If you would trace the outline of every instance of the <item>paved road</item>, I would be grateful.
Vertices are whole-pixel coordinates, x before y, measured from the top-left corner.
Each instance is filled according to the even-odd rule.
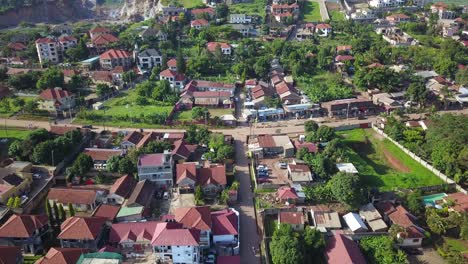
[[[321,17],[322,17],[322,21],[330,20],[330,19],[327,8],[325,4],[325,0],[307,0],[313,2],[317,2],[319,4]]]
[[[237,206],[240,216],[240,241],[241,245],[240,247],[241,263],[250,263],[254,264],[260,262],[260,257],[254,254],[252,247],[259,248],[259,243],[260,239],[258,234],[253,201],[253,193],[251,188],[251,184],[248,165],[248,160],[245,156],[244,144],[245,138],[243,135],[238,135],[240,136],[235,138],[236,158],[236,179],[240,182],[239,199],[239,205]]]

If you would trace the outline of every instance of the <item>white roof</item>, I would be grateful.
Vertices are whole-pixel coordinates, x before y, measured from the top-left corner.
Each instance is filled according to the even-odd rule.
[[[352,163],[337,163],[336,166],[339,171],[342,172],[354,174],[358,173],[357,169],[355,167]]]
[[[353,232],[355,231],[365,229],[363,230],[368,230],[368,229],[364,223],[359,215],[355,213],[349,213],[345,215],[344,214],[343,218],[348,226]]]
[[[231,114],[227,114],[229,115],[223,115],[219,118],[223,121],[234,121],[238,120]]]

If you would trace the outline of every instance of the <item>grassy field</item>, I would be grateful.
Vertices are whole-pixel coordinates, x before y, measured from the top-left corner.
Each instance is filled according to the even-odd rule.
[[[30,134],[31,130],[25,130],[8,127],[7,126],[5,130],[5,127],[1,126],[0,129],[0,138],[20,139],[22,140],[24,139]]]
[[[229,109],[220,108],[216,109],[208,109],[210,113],[211,117],[213,117],[218,116],[218,117],[229,114],[233,114],[234,113],[234,109]]]
[[[181,4],[186,8],[192,8],[194,7],[203,5],[203,4],[202,0],[179,0],[175,1],[169,0],[162,0],[162,4],[166,6],[170,4],[172,2],[177,2]]]
[[[391,190],[397,188],[407,188],[436,185],[444,183],[438,177],[418,163],[391,142],[377,134],[371,129],[358,129],[354,130],[338,132],[343,138],[350,157],[349,162],[352,162],[356,167],[365,184],[370,187],[376,187],[382,190]]]
[[[337,10],[329,10],[329,12],[330,20],[335,21],[344,21],[345,19],[345,17],[343,13]]]
[[[444,237],[444,241],[449,245],[455,250],[463,253],[468,252],[468,241],[465,241],[461,239],[450,238],[448,237]]]
[[[177,112],[177,113],[174,119],[177,120],[183,121],[184,120],[192,120],[192,115],[191,110],[184,110],[186,111],[181,111]]]
[[[313,2],[307,1],[304,3],[303,14],[303,20],[307,22],[315,22],[322,21],[322,18],[320,12],[319,4],[317,2]]]
[[[232,14],[236,14],[240,13],[241,14],[254,15],[258,15],[262,17],[265,17],[265,13],[266,1],[264,0],[255,0],[251,3],[246,3],[234,4],[230,6],[229,5],[230,13]]]
[[[468,4],[467,3],[466,0],[441,0],[436,2],[443,2],[449,4],[464,5]]]

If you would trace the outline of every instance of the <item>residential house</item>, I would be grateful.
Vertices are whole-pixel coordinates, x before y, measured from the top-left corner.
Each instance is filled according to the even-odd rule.
[[[315,25],[312,23],[306,23],[306,24],[300,27],[298,27],[296,35],[296,39],[299,40],[303,40],[312,39],[315,33]]]
[[[386,225],[377,209],[376,209],[372,203],[368,203],[360,208],[359,210],[359,214],[371,229],[372,231],[377,232],[383,232],[387,231],[387,225]]]
[[[224,251],[228,250],[233,255],[239,254],[239,239],[240,229],[239,212],[232,208],[228,208],[219,211],[211,212],[212,230],[213,243],[216,247],[224,249]]]
[[[324,205],[315,205],[317,206],[312,206],[310,211],[313,221],[313,226],[318,229],[322,232],[327,232],[328,230],[332,230],[341,229],[342,227],[339,216],[337,212],[332,210],[326,206]]]
[[[177,60],[174,58],[171,59],[167,61],[167,65],[168,69],[172,70],[173,71],[177,71]]]
[[[54,203],[61,204],[65,210],[68,210],[68,204],[72,204],[73,208],[77,211],[81,211],[85,212],[88,211],[92,211],[96,208],[98,204],[102,203],[105,199],[107,191],[103,190],[90,189],[68,188],[51,188],[48,194],[47,198],[50,204]]]
[[[259,135],[255,138],[252,138],[252,142],[249,142],[249,144],[253,144],[256,148],[262,148],[264,155],[280,155],[286,157],[294,157],[294,147],[287,135]]]
[[[198,8],[190,10],[192,17],[198,18],[199,17],[208,16],[210,19],[215,17],[216,13],[215,9],[211,7],[208,7],[204,8]]]
[[[20,162],[16,161],[4,168],[0,168],[0,203],[6,205],[10,197],[20,196],[24,193],[29,191],[31,184],[33,181],[31,170],[33,164],[29,162]]]
[[[75,96],[71,93],[61,88],[57,87],[55,88],[50,88],[42,91],[39,96],[41,100],[39,102],[38,107],[40,110],[44,110],[50,112],[55,112],[57,115],[69,110],[75,106]]]
[[[166,33],[161,30],[156,29],[152,28],[146,28],[148,29],[144,29],[139,35],[139,37],[146,41],[146,40],[150,40],[165,41],[167,40],[167,33]]]
[[[315,26],[316,32],[320,37],[326,37],[331,34],[332,30],[332,26],[328,24],[324,23],[320,23]]]
[[[266,83],[262,81],[261,82],[250,90],[250,93],[252,100],[253,105],[258,108],[265,106],[264,104],[266,96],[267,97],[273,97],[276,93],[272,87],[267,83]]]
[[[398,225],[406,230],[397,234],[397,238],[399,239],[399,245],[405,247],[420,247],[422,243],[422,239],[424,238],[424,230],[415,224],[416,217],[409,213],[403,206],[399,205],[395,207],[389,202],[377,203],[376,206],[384,215],[384,220],[388,222],[392,225]]]
[[[23,258],[22,251],[20,247],[12,246],[0,246],[0,263],[6,263],[4,264],[13,263],[23,263]]]
[[[154,235],[163,224],[160,222],[152,221],[147,222],[133,222],[112,224],[109,235],[109,244],[114,247],[118,248],[124,255],[131,254],[146,254],[154,252],[151,243]]]
[[[147,180],[143,180],[138,182],[133,190],[133,191],[128,199],[125,204],[126,207],[150,207],[150,204],[152,200],[155,189],[154,185],[149,181]]]
[[[144,154],[139,157],[137,165],[138,169],[138,176],[140,180],[148,180],[154,183],[156,187],[163,188],[170,188],[173,184],[172,180],[173,162],[171,152],[165,151],[164,153]]]
[[[181,96],[185,105],[194,106],[203,106],[213,108],[228,108],[232,106],[231,96],[230,92],[217,92],[207,91],[199,92],[191,92],[185,93]]]
[[[239,32],[242,36],[247,37],[252,35],[256,35],[257,33],[253,25],[247,24],[232,24],[229,26]]]
[[[300,202],[301,202],[298,195],[297,194],[295,189],[291,187],[283,186],[279,188],[278,189],[277,194],[277,198],[281,203],[285,203],[294,204]]]
[[[62,248],[86,248],[92,251],[96,251],[102,246],[104,237],[104,233],[106,222],[106,218],[98,217],[81,217],[73,216],[66,219],[61,225],[61,231],[57,237],[60,241]]]
[[[228,92],[233,96],[236,89],[236,86],[233,84],[227,84],[219,82],[206,81],[202,80],[193,80],[187,84],[184,88],[185,92],[189,91],[196,92],[194,91],[202,92],[206,91],[217,92]]]
[[[308,165],[304,164],[297,164],[289,163],[287,168],[288,172],[288,176],[290,180],[291,180],[293,184],[299,184],[306,185],[310,184],[313,180],[313,176],[311,171]]]
[[[165,80],[169,82],[171,87],[172,88],[180,90],[183,88],[185,83],[187,79],[185,75],[176,71],[168,69],[167,69],[163,71],[159,74],[161,80]]]
[[[392,24],[397,24],[403,22],[408,22],[410,21],[410,17],[404,14],[400,13],[396,13],[386,17],[386,20],[390,22]]]
[[[350,54],[352,51],[352,46],[348,45],[341,45],[336,47],[336,53],[341,55]]]
[[[216,194],[223,190],[227,182],[225,165],[212,164],[208,167],[198,167],[198,163],[184,163],[176,165],[176,182],[180,190],[184,192],[190,192],[194,191],[195,186],[200,185],[202,188],[204,193],[208,195],[212,194]]]
[[[377,33],[382,35],[383,39],[392,45],[397,47],[412,46],[419,45],[419,41],[408,34],[402,31],[400,28],[396,27],[383,27],[381,28],[377,28],[376,31]]]
[[[56,64],[63,60],[63,53],[70,47],[74,47],[77,43],[76,38],[69,36],[63,36],[59,38],[52,38],[48,37],[37,39],[35,43],[40,64],[49,63]]]
[[[325,255],[326,259],[329,264],[365,264],[367,263],[364,257],[359,248],[358,244],[340,232],[335,232],[328,240]]]
[[[461,213],[467,212],[468,210],[468,195],[461,192],[456,192],[458,193],[453,193],[449,194],[443,199],[445,203],[449,203],[449,210],[452,210]],[[453,205],[450,204],[453,202]]]
[[[152,244],[155,255],[164,262],[179,263],[191,263],[196,264],[201,263],[200,231],[196,229],[188,229],[182,228],[182,225],[177,223],[161,223],[162,227],[153,235]]]
[[[318,147],[315,143],[303,141],[295,140],[294,141],[293,143],[297,153],[302,148],[308,149],[307,150],[308,152],[313,153],[317,153],[318,151]]]
[[[120,211],[121,207],[116,205],[102,204],[97,207],[97,209],[93,212],[92,216],[97,217],[101,217],[106,219],[106,223],[108,227],[109,226],[116,220],[118,212]]]
[[[281,100],[282,104],[287,105],[292,105],[301,103],[302,98],[298,93],[291,83],[287,83],[287,82],[283,80],[278,83],[274,84],[274,86],[276,90],[276,92]]]
[[[351,212],[349,213],[344,215],[343,218],[350,230],[355,233],[363,232],[367,232],[368,230],[367,226],[365,224],[362,220],[359,214]]]
[[[52,32],[58,35],[72,35],[73,31],[72,27],[70,25],[66,24],[59,24],[61,25],[56,25],[52,27],[51,32]]]
[[[191,163],[186,163],[176,164],[176,183],[180,192],[194,192],[197,181],[197,171],[198,163],[194,162],[189,162]]]
[[[245,14],[230,14],[229,19],[229,23],[234,24],[247,24],[252,22],[252,17]]]
[[[161,9],[163,17],[164,16],[179,16],[180,13],[185,13],[186,9],[182,7],[178,7],[174,5],[170,4],[169,6],[163,6]]]
[[[111,49],[101,54],[99,57],[100,64],[102,68],[107,70],[111,70],[118,66],[122,66],[125,69],[130,69],[132,66],[133,62],[133,58],[131,53],[125,50]]]
[[[137,131],[132,131],[123,138],[121,142],[121,148],[124,149],[130,149],[136,147],[139,142],[141,141],[144,136],[144,134]]]
[[[121,207],[119,211],[116,216],[116,222],[138,222],[144,220],[147,216],[151,214],[148,209],[144,209],[146,208],[142,206],[137,206],[137,203],[133,203],[134,207]]]
[[[105,27],[101,27],[97,26],[89,31],[90,38],[93,39],[98,36],[106,34],[110,34],[112,33],[111,29]]]
[[[175,141],[173,145],[174,147],[172,150],[172,157],[174,161],[174,163],[183,163],[188,161],[192,159],[195,152],[199,145],[195,144],[189,144],[184,141],[186,140],[181,139],[176,141]]]
[[[292,212],[288,212],[282,211],[278,213],[278,227],[282,224],[286,224],[291,226],[293,230],[298,231],[303,231],[305,225],[304,214],[302,211]]]
[[[129,198],[130,194],[132,193],[134,188],[135,188],[136,182],[135,178],[131,175],[124,175],[116,180],[109,190],[109,193],[107,197],[107,202],[111,204],[117,204],[121,205],[124,203],[125,199]]]
[[[200,246],[208,248],[210,247],[210,242],[212,231],[212,219],[209,206],[199,206],[197,207],[190,207],[178,208],[174,210],[174,220],[179,223],[183,225],[184,228],[195,229],[200,230],[200,236],[199,238]]]
[[[341,172],[351,174],[357,174],[358,172],[358,171],[352,163],[337,163],[336,166],[339,172]]]
[[[220,49],[222,54],[225,55],[232,55],[232,47],[230,44],[223,42],[208,42],[207,44],[207,48],[209,52],[214,53],[219,46]]]
[[[400,6],[406,3],[405,1],[399,0],[370,0],[369,2],[369,6],[374,8],[378,8],[393,7]]]
[[[49,251],[44,256],[35,262],[35,264],[66,264],[77,263],[78,260],[82,254],[90,252],[89,251],[89,249],[79,248],[67,248],[53,247],[49,249]]]
[[[296,2],[291,4],[275,4],[271,5],[270,12],[277,22],[285,22],[287,18],[289,18],[296,19],[299,13],[299,6]]]
[[[106,71],[108,70],[104,71],[93,71],[89,73],[91,78],[95,84],[105,84],[112,87],[115,84],[114,79],[111,71]]]
[[[23,43],[19,42],[9,42],[7,46],[10,50],[11,51],[13,56],[17,56],[15,55],[19,52],[22,52],[28,49],[27,48]]]
[[[83,152],[86,155],[90,156],[93,160],[94,164],[94,168],[97,170],[103,170],[107,169],[107,162],[111,157],[124,155],[124,151],[120,149],[111,149],[91,148],[85,148]]]
[[[99,53],[103,52],[112,45],[119,42],[121,40],[114,35],[107,33],[103,34],[101,34],[91,38],[92,47],[94,48],[97,53]]]
[[[35,254],[43,250],[43,243],[48,238],[49,232],[49,218],[45,215],[19,215],[13,214],[0,228],[0,241],[5,241],[9,244],[19,247],[26,253]]]
[[[209,22],[205,19],[194,19],[196,20],[192,20],[190,23],[191,28],[196,28],[194,29],[200,30],[204,28],[209,27]]]
[[[449,10],[449,5],[445,3],[441,2],[436,2],[438,3],[435,3],[430,6],[431,12],[431,13],[436,14],[439,16],[439,19],[455,19],[457,14],[455,11],[453,11]]]
[[[148,48],[138,53],[137,54],[138,60],[138,64],[141,68],[146,69],[151,69],[156,66],[161,66],[162,64],[162,56],[160,52],[155,49]]]

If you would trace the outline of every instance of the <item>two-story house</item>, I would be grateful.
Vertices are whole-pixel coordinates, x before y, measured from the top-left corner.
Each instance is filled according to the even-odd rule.
[[[68,48],[76,46],[77,42],[77,39],[71,36],[63,36],[59,38],[54,38],[48,37],[37,39],[35,43],[40,64],[49,63],[56,64],[63,60],[63,54]]]
[[[148,222],[144,222],[122,223],[112,224],[109,235],[109,244],[115,248],[119,248],[124,255],[128,253],[133,253],[142,254],[153,253],[153,248],[151,242],[156,231],[158,227],[161,228],[161,222],[150,221]]]
[[[92,148],[87,148],[85,149],[84,149],[83,153],[89,156],[93,159],[94,164],[94,168],[97,170],[105,170],[107,167],[107,162],[111,157],[118,156],[122,156],[124,153],[124,151],[120,149],[114,149]]]
[[[7,204],[8,200],[12,197],[16,196],[20,196],[24,193],[29,191],[31,184],[33,181],[32,172],[31,174],[32,163],[28,162],[22,162],[16,161],[4,168],[0,168],[0,203]]]
[[[165,151],[164,153],[146,154],[139,156],[137,167],[138,167],[138,176],[140,180],[148,180],[154,183],[156,187],[163,188],[168,188],[172,187],[173,183],[172,179],[173,177],[173,162],[171,152]]]
[[[110,34],[112,33],[111,29],[105,27],[101,27],[97,26],[89,31],[90,38],[93,39],[99,36],[106,34]]]
[[[61,232],[57,237],[60,241],[62,248],[86,248],[95,251],[99,249],[103,244],[104,232],[106,224],[107,219],[102,217],[80,217],[74,216],[65,220],[61,225]]]
[[[125,50],[111,49],[99,55],[99,59],[101,67],[102,68],[107,70],[111,70],[118,66],[122,66],[125,69],[130,69],[133,63],[133,58],[131,53]]]
[[[332,30],[332,26],[328,24],[324,23],[320,23],[322,24],[317,24],[315,28],[317,34],[321,37],[327,37],[330,33],[331,35]]]
[[[212,226],[212,221],[209,206],[200,206],[196,207],[192,207],[178,208],[174,211],[174,218],[177,222],[182,224],[184,228],[194,228],[200,230],[200,246],[207,248],[211,247],[210,246],[210,241]]]
[[[22,248],[25,253],[30,253],[34,254],[43,249],[43,244],[49,233],[49,218],[45,215],[19,215],[13,214],[0,228],[0,241],[5,240],[9,243]]]
[[[209,52],[213,53],[217,50],[216,49],[220,48],[222,54],[227,56],[232,55],[232,47],[230,44],[223,42],[208,42],[207,44],[207,48]]]
[[[136,181],[134,177],[130,175],[124,175],[116,180],[109,190],[109,193],[107,197],[107,202],[111,204],[118,204],[120,205],[124,203],[125,199],[129,198],[136,184]]]
[[[196,20],[192,20],[190,24],[192,29],[193,28],[194,28],[198,30],[202,30],[201,29],[209,26],[209,22],[205,19],[194,19]]]
[[[84,212],[88,211],[92,211],[101,203],[105,201],[107,192],[106,190],[87,189],[69,188],[51,188],[49,192],[47,198],[50,204],[54,202],[63,206],[65,210],[68,210],[68,205],[71,204],[76,211],[82,211]]]
[[[171,88],[175,89],[180,90],[183,88],[185,83],[187,79],[185,75],[176,71],[168,69],[166,69],[160,73],[160,80],[165,80],[169,82],[171,87]]]
[[[75,96],[70,92],[59,87],[51,88],[43,90],[39,96],[41,100],[40,100],[38,105],[38,109],[43,110],[50,112],[54,112],[58,115],[62,113],[66,114],[66,110],[67,111],[75,106]]]
[[[156,66],[161,66],[162,64],[162,56],[160,52],[155,49],[146,49],[136,54],[138,58],[138,64],[141,68],[146,69],[151,69]]]
[[[164,226],[154,235],[151,243],[153,247],[154,255],[164,262],[176,263],[197,264],[202,263],[201,258],[200,231],[196,229],[184,229],[180,223],[160,223]]]
[[[230,14],[229,19],[229,20],[231,24],[247,24],[252,22],[252,17],[245,14]]]
[[[211,212],[212,226],[212,233],[213,243],[218,247],[222,247],[230,250],[233,255],[239,254],[239,237],[240,229],[239,212],[232,208],[228,208],[219,211]]]
[[[181,164],[177,164],[176,169],[176,182],[181,191],[193,192],[195,186],[200,185],[202,188],[204,193],[208,195],[213,195],[218,193],[223,190],[227,182],[226,174],[226,170],[224,165],[211,164],[209,167],[202,168],[196,163],[185,163]]]

